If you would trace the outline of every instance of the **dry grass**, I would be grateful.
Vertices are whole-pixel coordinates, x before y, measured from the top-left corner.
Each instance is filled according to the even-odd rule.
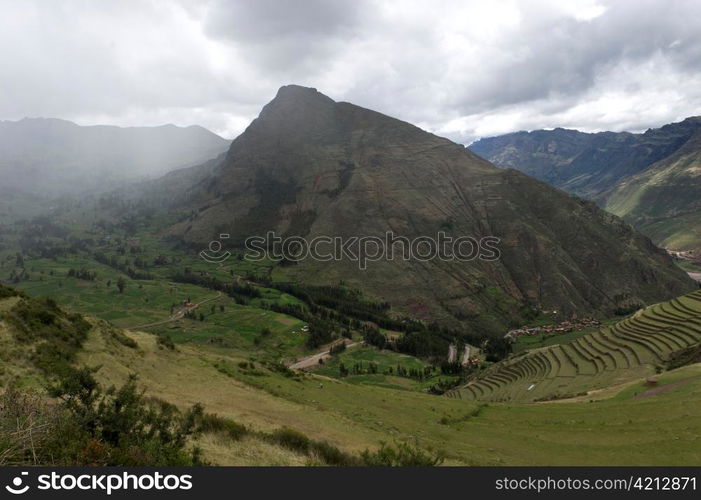
[[[206,434],[194,443],[201,448],[207,460],[214,465],[253,466],[303,466],[308,464],[310,460],[306,455],[301,455],[280,446],[274,445],[255,436],[247,436],[238,441],[224,440],[218,435]]]

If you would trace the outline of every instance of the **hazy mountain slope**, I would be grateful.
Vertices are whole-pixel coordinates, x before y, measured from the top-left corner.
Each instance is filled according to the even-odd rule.
[[[228,148],[230,142],[202,128],[195,126],[184,128],[173,126],[123,128],[112,126],[80,126],[65,120],[36,118],[17,121],[0,121],[0,187],[14,189],[52,196],[77,193],[87,190],[107,190],[114,187],[115,183],[160,175],[174,169],[201,163],[220,154]]]
[[[701,191],[698,174],[698,161],[701,154],[701,117],[691,117],[681,122],[671,124],[639,134],[605,132],[594,134],[562,129],[521,132],[477,141],[469,148],[501,167],[515,168],[565,190],[594,200],[611,212],[624,218],[659,244],[678,250],[701,249],[701,234],[699,230],[699,202]]]
[[[602,202],[612,187],[621,180],[636,174],[673,153],[690,139],[701,126],[701,119],[696,117],[647,131],[641,134],[605,132],[592,134],[558,128],[553,130],[539,130],[531,132],[519,132],[496,137],[481,139],[470,146],[471,150],[502,168],[514,168],[572,193]]]
[[[196,214],[171,228],[170,232],[188,242],[203,245],[226,231],[238,245],[247,237],[275,230],[280,234],[342,236],[383,236],[387,230],[411,238],[436,235],[439,230],[454,236],[499,236],[503,255],[499,261],[448,262],[435,259],[427,262],[395,260],[371,262],[366,271],[359,271],[356,261],[315,262],[309,259],[286,269],[283,278],[332,283],[342,280],[417,317],[467,323],[484,332],[502,333],[507,324],[520,321],[519,309],[525,304],[567,312],[596,310],[610,312],[618,308],[670,298],[693,288],[694,284],[652,243],[618,219],[581,200],[574,198],[516,171],[499,169],[457,144],[390,117],[346,103],[338,103],[310,88],[284,86],[246,131],[234,141],[226,158],[209,176],[174,200],[190,206]]]

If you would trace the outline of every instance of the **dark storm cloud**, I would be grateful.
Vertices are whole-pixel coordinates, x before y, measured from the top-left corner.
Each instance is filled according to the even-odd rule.
[[[206,34],[218,40],[222,40],[236,47],[241,54],[252,60],[268,74],[291,78],[299,77],[319,69],[317,65],[323,65],[362,29],[360,25],[362,14],[367,7],[362,1],[350,2],[346,0],[311,0],[305,1],[265,0],[246,2],[232,2],[221,0],[212,3],[209,7],[203,23]]]
[[[477,137],[515,130],[562,126],[590,130],[637,130],[701,113],[701,2],[689,0],[654,1],[598,0],[464,1],[342,0],[184,1],[94,2],[37,0],[21,2],[0,0],[0,118],[14,119],[26,116],[56,116],[88,123],[103,122],[121,124],[198,123],[230,137],[241,131],[282,84],[295,83],[313,86],[337,100],[351,101],[412,122],[465,144]]]

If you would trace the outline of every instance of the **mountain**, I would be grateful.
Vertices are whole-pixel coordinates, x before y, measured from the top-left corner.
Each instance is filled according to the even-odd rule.
[[[642,172],[621,180],[608,194],[606,198],[605,208],[627,220],[661,245],[679,251],[695,251],[701,253],[701,125],[700,127],[684,145],[669,156],[653,164]],[[696,118],[697,124],[701,124],[701,118]]]
[[[189,215],[168,229],[169,235],[202,248],[221,233],[230,233],[232,244],[241,246],[246,238],[273,230],[282,235],[350,237],[357,236],[383,236],[389,231],[408,238],[435,237],[441,230],[451,236],[498,237],[501,258],[495,261],[385,260],[370,262],[363,272],[351,258],[324,262],[305,259],[295,265],[276,268],[276,278],[326,284],[347,283],[413,317],[469,326],[474,330],[502,335],[507,326],[519,323],[530,308],[556,310],[561,314],[596,311],[610,313],[670,298],[693,289],[695,285],[662,251],[628,225],[589,202],[573,197],[513,169],[499,169],[460,145],[396,119],[348,103],[336,102],[313,89],[286,85],[232,145],[228,153],[189,188],[170,197],[173,204]]]
[[[0,121],[0,187],[50,196],[74,194],[89,190],[105,191],[122,182],[162,175],[167,171],[200,163],[217,156],[228,148],[230,142],[201,127],[193,126],[184,128],[171,125],[152,127],[80,126],[66,120],[37,118],[28,118],[18,121]]]
[[[641,134],[605,132],[593,134],[561,129],[520,132],[479,140],[470,146],[471,150],[502,168],[514,168],[569,192],[596,201],[599,205],[620,216],[654,239],[656,243],[678,250],[701,249],[701,234],[698,229],[700,189],[698,177],[700,147],[701,117],[691,117],[683,121],[647,131]]]

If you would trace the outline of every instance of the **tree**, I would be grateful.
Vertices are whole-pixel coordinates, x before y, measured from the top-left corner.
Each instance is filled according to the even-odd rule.
[[[120,277],[117,282],[117,287],[119,291],[119,293],[123,293],[125,288],[126,288],[126,281],[121,277]]]

